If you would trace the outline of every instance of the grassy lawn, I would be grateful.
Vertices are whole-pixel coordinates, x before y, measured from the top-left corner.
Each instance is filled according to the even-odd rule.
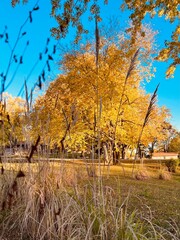
[[[128,196],[127,213],[129,215],[136,211],[136,218],[140,219],[145,219],[155,225],[158,225],[173,232],[173,226],[180,226],[180,170],[172,174],[170,180],[159,180],[159,165],[150,163],[144,164],[143,170],[138,163],[134,171],[135,176],[140,170],[145,172],[149,177],[145,180],[138,180],[132,177],[132,165],[131,163],[114,166],[103,166],[99,167],[97,163],[92,164],[81,161],[75,161],[66,161],[46,163],[42,162],[29,164],[25,163],[7,163],[3,164],[4,172],[1,172],[0,183],[1,189],[3,189],[5,185],[11,187],[17,174],[20,169],[25,173],[26,177],[17,179],[17,183],[20,190],[19,195],[22,200],[26,191],[26,195],[29,190],[24,190],[24,193],[22,189],[29,185],[29,179],[36,181],[30,185],[37,188],[34,191],[40,192],[39,196],[45,184],[48,184],[50,193],[55,200],[60,187],[61,193],[65,191],[76,200],[75,204],[79,203],[80,199],[84,197],[84,187],[88,185],[98,187],[100,185],[105,189],[109,189],[110,195],[104,197],[110,197],[111,206],[115,200],[117,205],[121,205]],[[12,205],[10,209],[1,210],[0,220],[2,224],[4,220],[2,216],[7,216],[6,212],[12,211],[13,207]],[[22,202],[22,206],[16,206],[21,210],[26,207],[27,204],[31,204],[29,200],[26,204]],[[1,207],[4,199],[3,190],[1,192]],[[92,197],[94,193],[92,192],[87,199]],[[79,205],[85,204],[83,208],[88,204],[83,202]],[[117,238],[114,239],[132,239],[130,238]],[[19,200],[15,200],[14,206],[18,201]],[[97,211],[93,209],[93,214]],[[101,238],[93,238],[97,240]],[[41,199],[43,195],[39,197]],[[88,201],[83,199],[82,201]],[[92,211],[90,215],[92,217]],[[51,239],[57,239],[52,237]]]
[[[117,191],[115,192],[120,192],[121,196],[125,198],[130,193],[129,206],[129,210],[132,211],[138,209],[143,216],[148,217],[152,217],[154,222],[165,226],[168,225],[166,221],[170,221],[174,220],[180,226],[180,172],[178,169],[177,173],[173,173],[170,180],[159,180],[159,170],[156,169],[157,165],[150,164],[144,165],[149,175],[149,179],[143,181],[134,179],[131,174],[132,173],[132,169],[130,165],[124,167],[125,171],[125,177],[121,166],[112,166],[110,170],[110,177],[107,179],[106,173],[104,176],[104,183],[113,187]]]

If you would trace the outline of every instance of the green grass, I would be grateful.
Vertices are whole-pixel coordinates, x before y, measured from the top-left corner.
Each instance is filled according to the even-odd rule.
[[[120,191],[121,195],[125,198],[129,192],[131,197],[129,203],[129,208],[132,210],[137,208],[141,211],[143,215],[150,214],[152,213],[154,219],[156,223],[164,224],[168,220],[172,218],[180,225],[180,172],[172,174],[171,180],[160,180],[158,177],[158,170],[154,168],[159,166],[155,165],[153,169],[152,165],[145,165],[145,166],[151,177],[148,180],[140,181],[133,179],[131,175],[131,168],[129,164],[127,168],[125,165],[125,172],[126,176],[124,176],[122,170],[121,166],[113,166],[111,171],[111,175],[107,180],[105,175],[104,179],[104,183],[110,185],[118,191]],[[151,209],[151,213],[149,213],[149,209]],[[119,190],[117,188],[118,185]]]

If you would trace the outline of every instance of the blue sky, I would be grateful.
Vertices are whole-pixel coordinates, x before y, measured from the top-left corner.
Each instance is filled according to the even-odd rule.
[[[38,11],[34,11],[32,16],[33,20],[31,24],[28,22],[25,26],[22,32],[27,32],[19,42],[15,52],[19,61],[27,42],[30,41],[22,61],[24,64],[20,65],[14,80],[10,85],[6,91],[10,92],[14,97],[18,94],[26,79],[28,87],[31,88],[36,82],[46,63],[48,55],[52,53],[54,44],[57,42],[51,37],[48,46],[48,53],[44,55],[47,39],[50,35],[50,28],[57,25],[54,19],[49,16],[50,10],[50,0],[40,0],[39,3],[40,8]],[[10,54],[17,36],[20,27],[24,22],[28,16],[36,1],[32,0],[29,0],[29,3],[23,6],[21,4],[12,9],[10,2],[10,0],[0,0],[0,34],[3,33],[5,25],[7,26],[8,38],[9,43],[5,43],[4,40],[0,39],[0,73],[6,71]],[[155,62],[156,71],[155,76],[150,83],[146,84],[146,91],[152,93],[157,85],[160,81],[159,95],[158,93],[158,102],[160,106],[164,105],[171,110],[172,117],[171,123],[180,131],[180,113],[179,109],[180,103],[180,67],[178,66],[173,79],[165,79],[165,74],[168,64],[169,63]],[[162,18],[155,17],[154,19],[147,18],[144,22],[151,23],[153,29],[159,32],[156,39],[157,43],[161,48],[164,44],[164,39],[169,40],[175,24],[171,24]],[[108,18],[116,16],[120,21],[121,27],[123,28],[128,24],[129,18],[129,12],[122,13],[119,8],[121,1],[111,0],[108,6],[102,6],[102,13],[103,21],[106,22]],[[51,72],[48,72],[46,67],[46,81],[53,80],[58,72],[57,64],[59,57],[57,53],[54,57],[54,62],[50,61]],[[12,75],[17,65],[15,64],[11,66],[8,77],[7,82],[8,83],[12,77]],[[60,44],[68,43],[73,34],[71,31],[66,40],[60,40]],[[40,51],[43,55],[42,61],[38,61],[36,66]],[[93,31],[94,26],[92,22],[87,25],[89,26]],[[83,18],[83,23],[87,24],[87,19]],[[34,65],[36,68],[32,69]],[[28,79],[26,77],[30,75]]]

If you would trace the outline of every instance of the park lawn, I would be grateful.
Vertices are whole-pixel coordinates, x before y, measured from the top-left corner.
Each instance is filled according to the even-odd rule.
[[[159,180],[159,165],[155,164],[144,164],[144,168],[148,172],[149,178],[145,180],[137,180],[132,177],[132,164],[126,164],[114,166],[105,166],[102,164],[100,168],[97,163],[92,164],[81,161],[71,160],[73,161],[66,161],[46,163],[43,162],[39,163],[33,163],[30,165],[26,163],[7,163],[3,164],[5,174],[7,175],[13,172],[14,176],[19,169],[23,170],[27,176],[30,171],[38,172],[45,167],[47,167],[48,171],[52,171],[52,176],[64,172],[65,174],[66,188],[71,192],[71,187],[75,184],[82,186],[93,183],[93,181],[101,181],[103,187],[107,186],[113,189],[116,197],[117,196],[122,199],[122,203],[128,196],[128,209],[129,213],[137,210],[139,218],[145,218],[150,220],[153,224],[157,224],[165,228],[169,228],[169,223],[180,225],[180,172],[178,168],[177,173],[173,173],[171,180]],[[87,169],[91,169],[95,172],[94,176],[88,177],[87,173]],[[136,165],[134,173],[141,169],[140,165]],[[3,177],[1,173],[0,181],[3,181]],[[101,171],[101,176],[99,179],[99,171]]]
[[[180,176],[173,176],[171,180],[166,181],[153,178],[148,180],[142,181],[135,180],[129,177],[129,178],[120,177],[119,179],[120,191],[122,196],[125,197],[130,193],[129,206],[129,210],[132,211],[138,209],[142,216],[149,218],[152,218],[153,222],[162,225],[166,225],[166,221],[170,221],[173,219],[180,226]],[[111,186],[116,185],[111,180]]]
[[[130,212],[137,209],[143,217],[152,218],[152,221],[165,227],[166,227],[168,221],[170,222],[175,221],[178,226],[180,226],[180,170],[178,169],[177,173],[173,173],[170,180],[159,180],[159,172],[157,164],[144,164],[144,166],[149,175],[149,179],[145,180],[137,180],[132,177],[132,165],[130,166],[129,164],[124,166],[125,172],[125,177],[121,166],[111,166],[110,173],[110,177],[107,178],[107,171],[104,175],[104,183],[111,186],[124,198],[129,195],[129,202],[128,206]],[[139,166],[136,167],[139,168]]]

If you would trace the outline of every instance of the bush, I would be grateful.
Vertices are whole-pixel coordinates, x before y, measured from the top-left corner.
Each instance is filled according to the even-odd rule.
[[[165,164],[168,169],[169,172],[171,172],[175,173],[179,164],[179,160],[174,160],[173,159],[166,161]]]
[[[169,171],[161,170],[159,173],[159,179],[162,180],[171,180],[171,173]]]
[[[135,174],[135,178],[138,180],[145,180],[149,179],[149,175],[147,171],[148,170],[141,168],[143,169],[139,169]]]

